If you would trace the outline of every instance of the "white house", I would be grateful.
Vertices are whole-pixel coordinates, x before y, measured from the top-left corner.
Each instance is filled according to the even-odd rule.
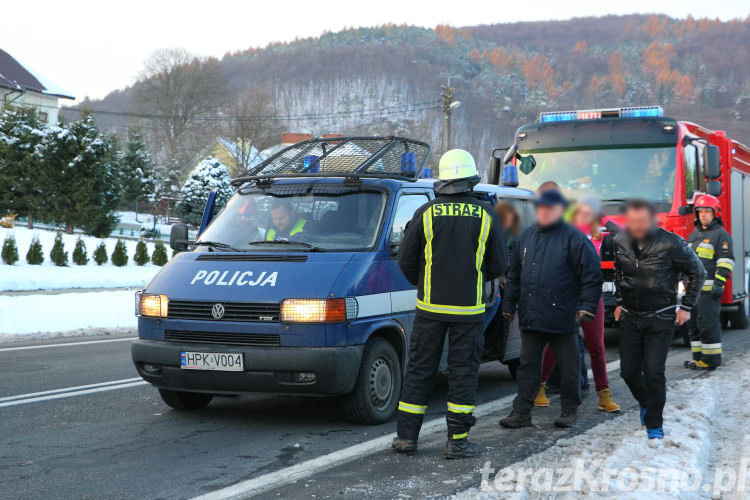
[[[41,117],[46,120],[48,124],[56,124],[58,121],[59,99],[76,99],[73,95],[42,75],[21,64],[8,53],[0,49],[0,109],[10,105],[31,107],[36,109]]]

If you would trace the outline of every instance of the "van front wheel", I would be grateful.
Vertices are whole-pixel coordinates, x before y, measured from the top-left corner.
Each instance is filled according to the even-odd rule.
[[[166,389],[159,389],[159,393],[163,401],[169,406],[175,409],[182,410],[191,410],[204,408],[210,403],[213,398],[213,395],[209,394],[170,390]]]
[[[401,363],[393,346],[386,339],[376,338],[370,340],[365,346],[355,387],[353,392],[344,398],[343,407],[347,418],[357,423],[368,424],[377,424],[385,422],[392,418],[396,410],[401,389],[402,379]]]

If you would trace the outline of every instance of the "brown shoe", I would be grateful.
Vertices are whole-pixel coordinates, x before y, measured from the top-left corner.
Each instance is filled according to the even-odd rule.
[[[503,418],[499,421],[499,425],[505,428],[513,429],[517,428],[526,427],[531,427],[532,425],[531,415],[528,413],[523,413],[513,410],[509,416]]]
[[[620,411],[620,405],[614,402],[611,390],[609,388],[598,391],[599,398],[598,409],[602,411],[609,412],[616,412]]]
[[[554,425],[559,428],[568,428],[572,427],[576,422],[577,416],[575,412],[563,410],[558,418],[554,420]]]
[[[395,437],[392,442],[392,449],[397,452],[406,454],[413,453],[417,451],[417,441]]]
[[[546,383],[541,383],[538,393],[534,401],[534,406],[539,407],[550,407],[550,402],[546,395],[545,391],[546,387]]]

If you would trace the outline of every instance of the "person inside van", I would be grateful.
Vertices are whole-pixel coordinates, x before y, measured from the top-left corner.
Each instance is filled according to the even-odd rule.
[[[266,240],[271,241],[278,239],[287,239],[303,231],[307,220],[303,218],[298,217],[292,205],[288,200],[275,198],[271,204],[270,213],[272,221],[272,225],[266,232]]]

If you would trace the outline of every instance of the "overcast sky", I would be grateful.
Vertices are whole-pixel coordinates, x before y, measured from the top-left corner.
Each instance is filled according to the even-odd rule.
[[[221,57],[225,52],[265,45],[272,41],[286,41],[352,26],[370,26],[392,22],[431,27],[441,23],[457,26],[645,12],[656,12],[682,18],[691,13],[694,17],[745,18],[750,14],[749,0],[663,0],[631,0],[619,2],[542,0],[508,1],[474,0],[445,1],[441,0],[322,0],[235,0],[120,0],[38,0],[24,6],[11,2],[3,7],[0,34],[0,48],[54,81],[80,99],[86,96],[101,97],[113,89],[124,87],[134,82],[144,60],[156,48],[181,47],[200,55]]]

